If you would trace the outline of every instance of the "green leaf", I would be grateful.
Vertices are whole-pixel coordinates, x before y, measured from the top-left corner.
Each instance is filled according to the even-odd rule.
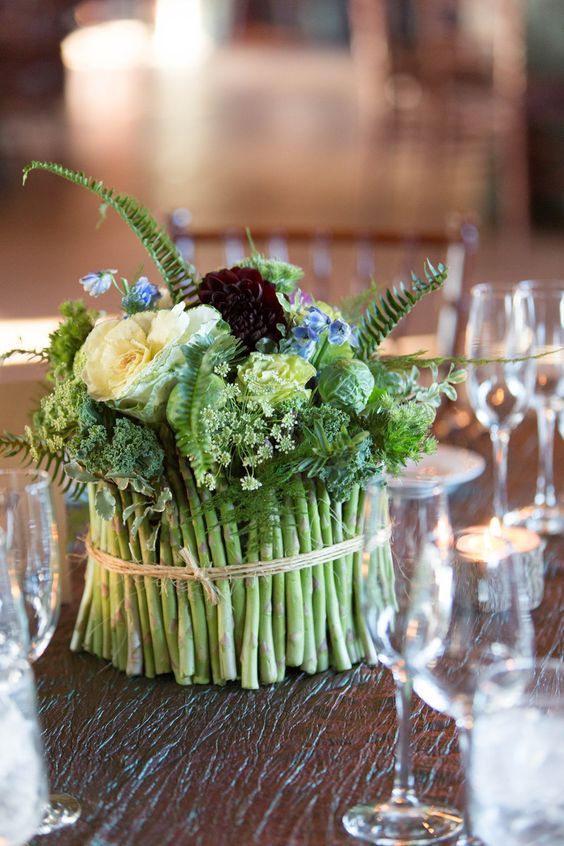
[[[213,371],[218,364],[233,363],[241,355],[242,347],[239,341],[230,335],[221,335],[217,337],[207,335],[196,338],[182,348],[187,361],[179,372],[179,382],[173,389],[167,405],[167,420],[175,433],[178,450],[181,454],[190,458],[198,483],[201,483],[204,475],[209,469],[211,462],[207,447],[207,435],[201,423],[201,412],[205,407],[222,405],[224,381]]]
[[[95,505],[96,513],[103,519],[107,521],[111,520],[113,517],[115,512],[116,502],[114,497],[106,487],[102,487],[97,490],[95,498]]]
[[[23,169],[23,184],[32,170],[44,170],[85,188],[93,193],[101,200],[102,208],[111,207],[132,230],[142,243],[157,268],[169,290],[174,303],[183,300],[190,306],[197,304],[197,273],[194,267],[184,261],[168,235],[157,223],[150,213],[132,196],[116,193],[113,189],[104,187],[103,182],[89,178],[86,174],[74,171],[57,163],[33,161]]]
[[[443,264],[439,264],[437,269],[427,260],[424,270],[425,279],[421,280],[412,273],[412,288],[407,288],[402,281],[398,287],[387,290],[385,294],[379,296],[366,310],[359,324],[358,333],[361,354],[364,359],[368,359],[375,353],[382,342],[399,323],[425,295],[441,288],[447,278],[447,269]]]

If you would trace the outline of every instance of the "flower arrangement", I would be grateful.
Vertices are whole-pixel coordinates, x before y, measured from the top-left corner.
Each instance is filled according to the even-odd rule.
[[[46,359],[51,388],[23,435],[3,434],[0,450],[12,455],[20,452],[46,465],[74,491],[89,490],[90,529],[85,587],[70,648],[90,651],[131,675],[173,673],[180,684],[219,682],[238,679],[248,688],[283,679],[289,666],[312,673],[332,667],[340,671],[363,659],[375,661],[374,649],[362,618],[364,591],[362,567],[363,491],[368,482],[435,448],[429,430],[442,394],[452,397],[463,373],[452,366],[442,382],[432,361],[432,384],[419,385],[419,357],[387,359],[379,354],[380,343],[421,298],[444,284],[446,268],[426,265],[424,278],[380,294],[371,290],[356,321],[347,312],[310,297],[300,289],[301,268],[260,255],[250,241],[250,255],[236,267],[212,271],[200,278],[145,209],[130,197],[116,193],[94,180],[56,164],[33,162],[24,170],[45,169],[95,193],[105,208],[112,207],[136,233],[162,276],[162,288],[141,275],[132,285],[113,268],[87,274],[80,281],[86,293],[98,299],[113,286],[120,291],[123,315],[109,318],[78,300],[61,305],[62,321],[46,349],[32,354]]]

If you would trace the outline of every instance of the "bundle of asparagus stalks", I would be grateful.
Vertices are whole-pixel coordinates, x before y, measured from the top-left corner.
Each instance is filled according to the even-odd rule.
[[[178,684],[222,684],[239,679],[245,689],[282,680],[291,666],[311,674],[328,669],[345,670],[363,659],[373,663],[377,658],[363,615],[367,587],[361,548],[342,557],[293,571],[215,581],[217,597],[210,597],[200,582],[116,572],[106,569],[91,555],[88,559],[84,592],[70,648],[91,652],[132,676],[173,673]],[[234,507],[224,500],[216,505],[208,492],[197,487],[189,463],[180,457],[166,472],[173,495],[158,518],[146,516],[144,497],[129,490],[123,492],[107,481],[89,486],[91,547],[123,560],[148,566],[185,566],[180,550],[187,549],[202,568],[223,568],[248,562],[267,562],[335,545],[362,534],[364,523],[364,491],[357,486],[346,502],[333,501],[319,481],[297,477],[291,487],[291,495],[272,501],[268,519],[237,523]],[[105,486],[117,504],[111,521],[102,519],[93,505],[98,486]]]

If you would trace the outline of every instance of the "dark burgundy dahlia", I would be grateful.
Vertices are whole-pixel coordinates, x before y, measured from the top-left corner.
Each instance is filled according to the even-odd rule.
[[[257,269],[236,266],[205,275],[199,287],[198,292],[201,303],[213,306],[220,312],[224,320],[229,324],[234,335],[244,343],[249,351],[255,350],[257,341],[264,337],[278,341],[282,336],[276,324],[285,324],[284,311],[277,297],[275,286],[263,278]]]

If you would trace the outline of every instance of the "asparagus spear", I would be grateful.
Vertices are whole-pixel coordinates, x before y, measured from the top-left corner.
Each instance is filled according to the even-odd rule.
[[[144,579],[142,576],[134,576],[133,579],[136,591],[140,625],[142,636],[142,645],[144,669],[144,674],[151,679],[155,676],[155,663],[153,645]],[[134,560],[139,562],[142,558],[139,537],[132,532],[133,516],[130,516],[127,521],[128,535],[128,541],[130,553]],[[130,491],[121,491],[120,495],[122,507],[122,514],[125,509],[133,504]]]
[[[286,612],[285,589],[285,573],[277,573],[272,578],[272,622],[273,642],[277,672],[276,681],[284,680],[286,669]],[[272,551],[274,559],[284,557],[284,546],[279,511],[274,509],[272,515]]]
[[[237,678],[237,670],[235,652],[233,611],[232,607],[230,585],[228,579],[221,579],[215,583],[220,596],[217,608],[218,636],[218,645],[221,674],[225,680],[233,680]],[[227,567],[227,559],[223,541],[223,535],[216,511],[210,503],[211,496],[207,490],[203,490],[201,494],[206,522],[209,544],[214,567]]]
[[[195,535],[198,561],[201,567],[211,567],[211,560],[204,520],[202,514],[201,503],[192,471],[186,460],[181,458],[180,463],[181,474],[186,488],[188,502],[192,516],[192,523]],[[209,657],[211,666],[213,682],[221,685],[225,680],[220,668],[218,629],[218,616],[217,607],[207,597],[203,596],[209,643]],[[202,597],[202,591],[201,585],[191,582],[191,588],[198,588]],[[198,646],[198,633],[196,633],[197,644]]]
[[[304,629],[304,657],[300,668],[310,674],[315,673],[317,666],[317,657],[315,633],[315,624],[313,614],[313,586],[312,567],[303,567],[299,572],[302,590]],[[312,551],[312,545],[308,503],[303,482],[299,479],[296,486],[296,521],[301,553],[308,553]]]
[[[315,639],[317,658],[317,671],[321,672],[327,669],[329,665],[329,655],[327,637],[326,588],[324,565],[319,563],[312,568],[313,614]],[[308,513],[311,536],[312,548],[320,549],[324,546],[321,530],[320,517],[314,481],[308,479],[305,483],[308,503]]]
[[[142,674],[143,665],[142,632],[137,599],[137,593],[133,577],[125,575],[120,577],[123,587],[123,598],[127,632],[127,653],[125,670],[129,676]],[[113,526],[118,544],[120,557],[124,560],[130,560],[130,553],[127,533],[123,518],[122,500],[118,490],[114,495],[116,503],[116,510],[113,520]]]
[[[286,604],[286,633],[287,637],[286,656],[286,662],[288,666],[301,666],[304,660],[304,613],[302,589],[300,572],[285,572]],[[293,509],[293,504],[290,498],[286,496],[282,510],[282,531],[285,556],[289,557],[298,555],[300,551],[300,546]]]
[[[273,576],[260,576],[259,581],[260,613],[259,624],[259,661],[260,679],[262,683],[271,683],[276,681],[278,676],[273,633],[273,609],[272,605],[273,593]],[[261,540],[260,553],[262,561],[272,560],[273,556],[274,528],[272,522],[268,521],[261,528]]]
[[[153,648],[156,674],[171,672],[170,660],[166,641],[162,611],[156,580],[152,576],[143,577],[149,615],[149,623]],[[138,527],[138,540],[143,564],[152,565],[156,564],[154,551],[151,547],[148,529],[145,520],[141,520]],[[138,519],[142,516],[144,509],[144,503],[140,494],[133,492],[132,497],[135,508],[135,514]]]
[[[342,626],[336,586],[335,582],[334,563],[330,561],[323,565],[325,574],[327,619],[331,645],[332,659],[335,668],[340,671],[348,669],[352,666]],[[329,546],[333,544],[333,535],[331,513],[331,501],[327,490],[323,484],[318,481],[317,486],[317,499],[320,517],[321,532],[324,546]]]
[[[260,610],[260,596],[257,576],[245,578],[246,604],[245,623],[241,659],[241,683],[243,688],[250,689],[255,689],[259,687],[257,658]],[[249,529],[249,533],[246,558],[248,562],[258,561],[258,534],[256,524],[252,523]]]

